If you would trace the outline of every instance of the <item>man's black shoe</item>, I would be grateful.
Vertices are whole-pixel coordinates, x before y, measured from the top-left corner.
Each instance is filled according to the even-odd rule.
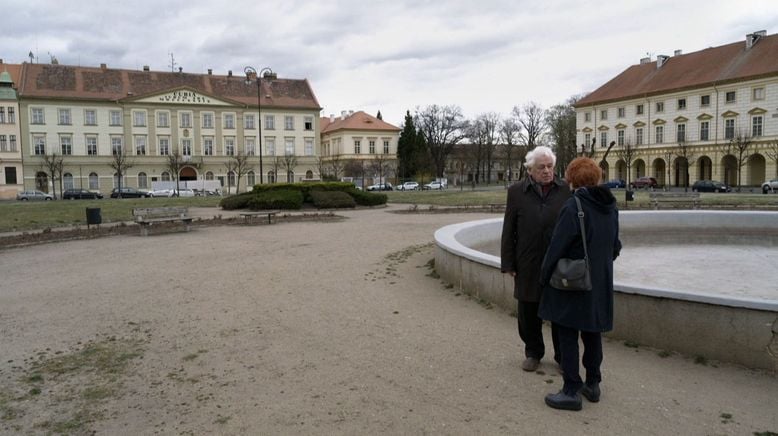
[[[599,401],[601,392],[599,387],[599,383],[595,383],[591,384],[585,384],[582,388],[580,392],[589,402],[595,403]]]
[[[545,403],[552,408],[565,410],[580,411],[582,408],[582,403],[581,396],[577,393],[573,396],[565,394],[564,391],[560,391],[555,394],[548,394],[545,398]]]

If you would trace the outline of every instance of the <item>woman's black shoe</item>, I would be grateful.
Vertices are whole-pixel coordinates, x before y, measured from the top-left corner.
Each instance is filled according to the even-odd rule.
[[[582,409],[582,403],[581,396],[577,393],[573,396],[565,394],[564,391],[560,391],[555,394],[548,394],[545,398],[545,403],[550,407],[557,409],[579,411]]]

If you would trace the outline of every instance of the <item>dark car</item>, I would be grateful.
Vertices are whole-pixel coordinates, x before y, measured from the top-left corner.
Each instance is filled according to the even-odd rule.
[[[630,186],[633,188],[657,188],[658,184],[656,179],[652,177],[640,177],[631,183]]]
[[[614,179],[606,182],[605,185],[609,187],[610,188],[625,188],[626,186],[626,182],[622,179]]]
[[[113,189],[110,195],[111,198],[143,198],[150,197],[149,193],[144,191],[140,191],[134,188],[124,187],[120,189],[118,188]]]
[[[718,181],[712,180],[697,180],[692,186],[692,191],[697,192],[730,192],[731,188],[723,183]]]
[[[102,193],[90,191],[86,189],[78,188],[66,189],[62,195],[62,198],[66,200],[68,199],[72,200],[77,199],[102,199],[103,195]]]

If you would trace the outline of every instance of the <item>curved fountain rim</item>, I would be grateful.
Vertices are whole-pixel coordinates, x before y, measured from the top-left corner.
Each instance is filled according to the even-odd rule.
[[[703,292],[688,293],[678,290],[623,283],[616,281],[613,285],[617,291],[632,294],[636,294],[662,298],[676,299],[710,304],[761,310],[778,311],[778,301],[768,301],[746,297],[726,296]],[[492,218],[448,225],[437,230],[434,234],[435,244],[442,249],[451,253],[481,264],[496,268],[497,270],[501,270],[501,261],[500,257],[479,251],[463,245],[456,237],[458,233],[465,229],[502,222],[504,218]]]

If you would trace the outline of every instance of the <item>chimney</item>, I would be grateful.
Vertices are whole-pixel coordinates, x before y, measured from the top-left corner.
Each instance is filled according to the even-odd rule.
[[[179,73],[182,73],[183,68],[181,67],[179,67],[178,70]]]
[[[209,75],[212,75],[212,69],[209,68],[207,71],[208,76]]]
[[[669,59],[670,57],[666,55],[658,55],[657,58],[657,69],[661,68]]]
[[[143,67],[143,71],[145,72],[149,72],[150,71],[150,67],[148,65],[144,65]]]
[[[353,115],[354,111],[353,110],[349,110],[348,117],[349,115],[349,117]]]
[[[332,123],[335,121],[335,117],[334,114],[330,114],[329,119],[331,124]]]
[[[346,119],[347,115],[347,111],[343,110],[341,112],[341,119],[344,120]]]
[[[672,56],[678,56],[682,55],[682,50],[680,49],[678,49],[674,51],[674,55]]]
[[[641,65],[646,64],[651,62],[651,58],[649,57],[645,57],[640,59],[640,63]]]
[[[100,69],[104,71],[107,69],[107,65],[105,63],[101,63],[100,65]]]
[[[757,43],[759,39],[766,36],[766,30],[762,30],[749,34],[746,35],[746,50],[750,49],[751,48]]]
[[[232,74],[232,70],[228,70],[228,77],[232,77],[233,73]]]

